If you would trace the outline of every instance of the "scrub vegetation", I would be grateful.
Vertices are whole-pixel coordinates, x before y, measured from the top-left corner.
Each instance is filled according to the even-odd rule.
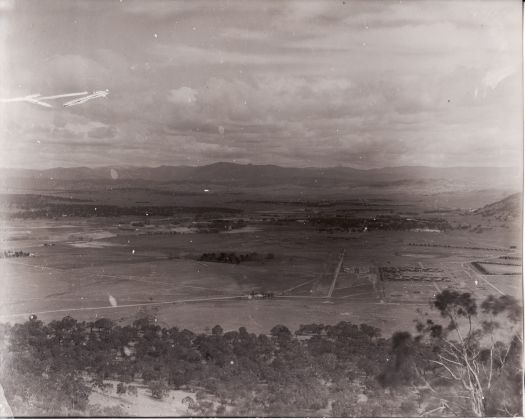
[[[189,415],[212,416],[360,416],[521,416],[522,346],[520,308],[516,300],[508,296],[490,296],[478,304],[470,294],[447,289],[437,295],[432,303],[433,315],[419,313],[414,333],[400,331],[387,338],[381,337],[380,329],[367,325],[342,321],[335,325],[304,324],[294,333],[283,325],[276,325],[268,335],[251,333],[244,327],[226,333],[219,324],[206,334],[196,334],[186,329],[161,327],[153,317],[146,316],[129,325],[122,326],[104,317],[93,322],[79,321],[69,317],[45,324],[34,316],[23,324],[2,324],[1,374],[5,394],[15,416],[45,416],[106,415],[105,411],[90,404],[89,396],[96,388],[99,392],[117,381],[117,394],[136,393],[136,387],[148,388],[151,399],[162,400],[172,390],[195,392],[195,399],[185,397]]]

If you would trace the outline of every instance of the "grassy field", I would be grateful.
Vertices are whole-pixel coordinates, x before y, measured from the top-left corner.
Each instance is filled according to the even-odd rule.
[[[469,263],[518,254],[522,251],[510,247],[520,241],[510,229],[495,225],[479,233],[461,230],[443,232],[405,231],[344,232],[327,233],[301,222],[272,223],[256,221],[256,216],[248,216],[249,228],[235,233],[150,234],[170,222],[152,219],[149,226],[126,230],[118,229],[123,218],[65,218],[61,220],[12,220],[3,229],[3,248],[30,251],[33,257],[0,259],[3,291],[0,320],[5,321],[22,321],[33,313],[45,320],[60,318],[69,314],[79,319],[106,317],[128,323],[147,310],[156,314],[160,322],[190,327],[199,332],[218,323],[227,329],[246,326],[255,331],[266,332],[275,324],[282,323],[295,327],[308,322],[334,323],[340,320],[363,321],[379,327],[386,332],[399,328],[411,328],[416,308],[427,310],[430,299],[442,288],[449,287],[470,292],[478,297],[504,293],[521,296],[521,276],[486,276],[473,269]],[[410,281],[387,281],[379,275],[381,267],[401,268],[418,267],[438,271],[448,282],[431,281],[426,274],[412,272]],[[257,253],[262,256],[272,253],[272,258],[233,264],[197,261],[202,254],[213,252]],[[249,301],[246,296],[253,290],[274,292],[274,300]],[[327,297],[342,249],[346,252],[341,271],[331,297]],[[451,219],[468,220],[471,225],[479,224],[479,217],[454,214]],[[273,211],[283,211],[281,205]]]

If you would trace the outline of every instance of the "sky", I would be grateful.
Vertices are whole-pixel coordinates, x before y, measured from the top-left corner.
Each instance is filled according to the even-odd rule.
[[[522,16],[520,0],[407,1],[403,0],[239,1],[45,0],[0,0],[0,99],[39,93],[44,96],[63,93],[109,89],[109,95],[75,107],[62,108],[63,100],[52,100],[52,110],[24,102],[0,103],[0,167],[44,169],[49,167],[194,165],[228,162],[305,167],[350,166],[360,168],[411,165],[444,166],[522,166]]]

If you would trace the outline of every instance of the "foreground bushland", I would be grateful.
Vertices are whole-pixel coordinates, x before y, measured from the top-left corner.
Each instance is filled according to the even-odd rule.
[[[368,325],[341,322],[334,326],[316,324],[304,325],[294,334],[284,325],[276,325],[269,335],[249,333],[245,328],[227,332],[217,325],[207,334],[198,334],[177,327],[163,328],[147,317],[135,321],[132,325],[120,326],[107,319],[99,319],[94,322],[79,322],[70,317],[45,324],[34,317],[23,324],[1,325],[0,374],[5,394],[15,416],[69,416],[126,414],[102,411],[89,405],[89,394],[97,387],[103,390],[109,380],[118,381],[117,392],[133,394],[137,386],[148,386],[151,398],[161,399],[172,389],[181,389],[196,393],[196,400],[186,401],[189,415],[206,416],[391,416],[521,416],[522,366],[521,310],[514,298],[506,296],[488,298],[479,305],[469,295],[445,289],[431,304],[441,322],[433,321],[430,315],[419,313],[414,335],[407,332],[398,332],[388,339],[382,338],[378,329]]]

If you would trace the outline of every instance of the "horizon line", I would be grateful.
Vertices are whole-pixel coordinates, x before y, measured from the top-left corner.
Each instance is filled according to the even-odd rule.
[[[165,167],[171,168],[182,167],[193,168],[206,167],[221,164],[236,166],[271,166],[286,169],[335,169],[339,168],[359,170],[359,171],[382,170],[402,168],[418,168],[441,169],[509,169],[523,170],[523,166],[494,166],[472,165],[436,166],[419,164],[411,165],[384,166],[380,167],[361,168],[353,166],[340,165],[330,166],[288,166],[273,164],[263,164],[243,163],[220,161],[201,165],[195,165],[175,164],[173,165],[165,164],[153,166],[145,165],[127,165],[123,164],[115,165],[102,165],[88,166],[84,165],[76,166],[57,166],[45,168],[9,167],[0,167],[0,170],[5,171],[13,170],[14,171],[20,170],[27,171],[46,171],[60,169],[102,169],[106,168],[110,169],[114,168],[129,169],[157,169]]]

